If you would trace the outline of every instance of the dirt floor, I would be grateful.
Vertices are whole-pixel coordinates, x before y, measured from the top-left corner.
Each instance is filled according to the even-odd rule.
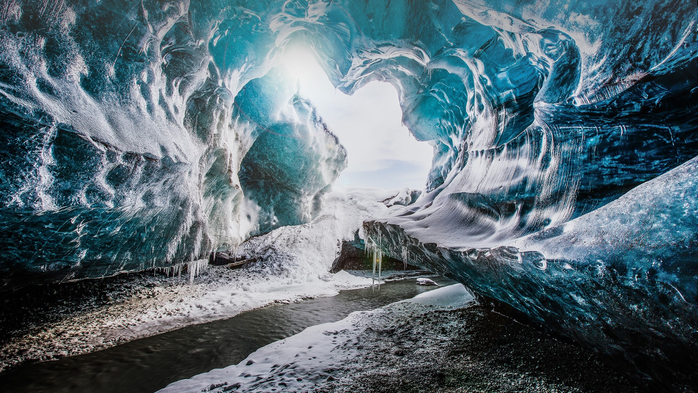
[[[478,305],[465,309],[450,311],[437,311],[415,315],[408,319],[385,323],[377,321],[356,337],[356,341],[362,348],[358,355],[335,371],[336,375],[316,391],[323,392],[561,392],[639,392],[644,391],[605,359],[590,351],[557,339],[529,326],[525,326],[489,307]]]

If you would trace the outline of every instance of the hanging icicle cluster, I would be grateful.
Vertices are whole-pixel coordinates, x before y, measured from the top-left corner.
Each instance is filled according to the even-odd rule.
[[[370,256],[372,260],[372,286],[375,287],[376,285],[376,271],[378,275],[378,288],[380,288],[381,279],[382,273],[382,265],[383,253],[381,247],[382,237],[379,235],[377,244],[373,239],[368,237],[366,241],[366,249],[367,257]]]

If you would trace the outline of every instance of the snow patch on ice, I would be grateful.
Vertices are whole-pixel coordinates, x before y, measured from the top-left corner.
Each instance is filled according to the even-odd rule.
[[[474,294],[461,284],[455,284],[449,286],[420,294],[411,299],[406,300],[405,302],[417,303],[419,304],[436,306],[442,309],[452,309],[464,307],[474,302],[475,300]]]

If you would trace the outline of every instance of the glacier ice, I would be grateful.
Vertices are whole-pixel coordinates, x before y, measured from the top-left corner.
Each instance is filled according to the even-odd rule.
[[[285,50],[299,44],[313,52],[334,86],[349,94],[372,81],[387,81],[397,89],[404,122],[415,138],[432,144],[435,154],[424,193],[389,218],[367,223],[364,230],[379,246],[377,252],[446,273],[580,341],[621,352],[637,344],[622,337],[640,337],[684,344],[695,328],[695,224],[676,209],[693,207],[692,159],[698,154],[697,85],[698,30],[695,2],[677,0],[649,0],[641,3],[602,1],[435,0],[414,2],[402,0],[141,1],[105,0],[101,2],[9,0],[0,7],[0,243],[0,269],[6,287],[41,281],[99,277],[125,271],[176,266],[206,258],[211,251],[231,250],[250,235],[312,220],[333,181],[346,165],[346,155],[311,103],[298,95],[295,83],[285,78],[282,64]],[[665,212],[651,208],[646,197],[664,195]],[[686,187],[680,194],[665,189],[678,177]],[[657,231],[637,232],[650,222]],[[669,335],[661,326],[680,326]],[[605,224],[608,235],[593,236]],[[580,329],[587,323],[602,330]]]
[[[269,231],[277,227],[289,225],[296,225],[308,222],[319,212],[322,196],[346,166],[347,159],[346,152],[335,135],[330,132],[314,110],[311,103],[295,95],[289,107],[293,109],[281,122],[270,125],[261,132],[241,162],[239,176],[242,189],[261,209],[257,212],[258,226],[251,234]]]
[[[698,183],[695,178],[698,168],[698,156],[677,168],[636,188],[605,206],[561,225],[493,247],[448,247],[422,241],[424,230],[406,229],[392,222],[394,218],[368,222],[363,225],[367,236],[380,237],[386,254],[394,257],[407,247],[414,264],[425,266],[467,284],[479,294],[507,303],[524,312],[533,320],[610,355],[626,357],[653,378],[666,373],[663,366],[668,359],[679,360],[669,374],[690,375],[692,366],[698,358],[698,347],[693,337],[698,325],[697,253],[698,245]],[[443,240],[456,237],[447,233],[442,233]]]

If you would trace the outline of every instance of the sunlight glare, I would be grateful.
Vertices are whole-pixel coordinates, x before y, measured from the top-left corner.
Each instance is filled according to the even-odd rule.
[[[310,50],[305,48],[292,47],[284,53],[283,63],[290,77],[296,79],[300,95],[313,103],[321,117],[347,150],[349,164],[335,184],[341,187],[372,187],[390,189],[410,188],[423,189],[431,164],[433,153],[432,147],[428,143],[418,142],[401,122],[402,114],[395,88],[388,83],[372,82],[363,87],[350,96],[343,94],[334,87]]]
[[[317,62],[315,54],[308,50],[310,49],[294,46],[284,51],[282,58],[282,63],[285,68],[287,73],[290,77],[295,78],[300,84],[307,84],[313,80],[318,71],[324,76],[324,72]]]

